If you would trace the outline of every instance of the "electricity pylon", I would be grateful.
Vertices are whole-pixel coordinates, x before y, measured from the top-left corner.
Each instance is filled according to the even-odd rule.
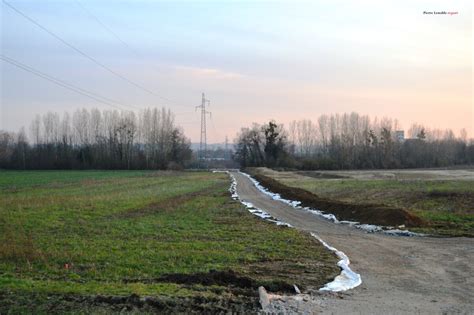
[[[206,115],[211,115],[211,112],[210,112],[206,110],[206,105],[210,105],[210,101],[205,98],[205,94],[203,92],[202,95],[202,101],[201,105],[197,106],[196,105],[196,110],[201,108],[201,123],[200,144],[199,153],[198,157],[201,162],[205,160],[207,156],[207,144],[206,123]]]

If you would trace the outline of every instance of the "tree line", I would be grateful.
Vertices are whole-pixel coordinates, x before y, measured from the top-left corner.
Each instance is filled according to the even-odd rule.
[[[234,142],[234,160],[243,167],[252,166],[285,167],[304,169],[353,169],[441,167],[474,163],[474,141],[467,138],[467,131],[463,128],[457,138],[451,130],[430,129],[420,124],[414,124],[405,132],[403,140],[399,134],[400,126],[397,120],[387,118],[377,119],[355,113],[345,114],[323,115],[313,121],[308,119],[291,122],[288,128],[273,121],[261,125],[254,123],[251,127],[242,128]],[[199,165],[193,158],[190,141],[185,136],[181,128],[175,124],[173,114],[167,109],[149,108],[137,113],[130,111],[83,109],[61,115],[51,112],[35,116],[27,132],[24,127],[17,133],[0,131],[0,168],[11,169],[179,169]]]
[[[175,124],[173,114],[167,109],[148,108],[137,114],[132,111],[126,111],[89,109],[79,109],[72,114],[64,113],[61,117],[58,113],[50,112],[43,115],[37,115],[30,125],[28,137],[24,127],[17,133],[0,131],[0,168],[14,169],[152,169],[183,168],[192,157],[190,142],[183,133],[182,129]]]
[[[345,114],[322,115],[314,121],[308,119],[290,122],[288,129],[273,121],[262,125],[254,124],[250,127],[244,128],[239,132],[235,141],[236,151],[234,157],[243,167],[252,166],[289,167],[303,169],[369,169],[439,167],[474,163],[474,143],[472,139],[468,141],[466,129],[462,129],[459,138],[455,136],[452,130],[431,129],[419,124],[413,124],[402,137],[398,121],[390,118],[372,119],[368,116],[355,113]]]

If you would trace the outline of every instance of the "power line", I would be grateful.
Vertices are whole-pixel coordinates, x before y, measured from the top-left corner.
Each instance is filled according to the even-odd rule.
[[[101,26],[109,33],[114,37],[124,46],[131,51],[136,55],[141,58],[140,54],[127,43],[123,40],[122,40],[120,36],[104,23],[95,15],[88,9],[78,0],[74,1],[80,6],[83,11],[84,11]]]
[[[129,44],[118,35],[117,32],[113,31],[111,27],[107,26],[102,20],[97,17],[97,15],[93,14],[91,10],[86,8],[79,0],[76,0],[76,2],[86,14],[94,20],[105,30],[121,43],[124,46],[134,55],[138,58],[141,59],[145,59],[144,55],[137,50],[133,48],[133,46]],[[155,72],[161,75],[162,74],[161,72],[155,65],[151,64],[151,66]],[[172,100],[168,100],[174,104],[178,104]]]
[[[137,83],[118,73],[81,50],[68,42],[62,38],[58,35],[51,31],[35,20],[30,17],[20,10],[15,7],[11,4],[4,0],[2,2],[23,17],[44,31],[84,57],[88,59],[97,65],[114,75],[118,77],[132,85],[146,92],[164,100],[168,102],[174,102],[171,100],[161,96],[152,91],[145,87],[144,87]]]
[[[2,54],[0,54],[0,59],[25,71],[35,75],[53,83],[62,87],[68,89],[77,93],[95,100],[96,101],[110,106],[121,110],[123,109],[116,105],[117,104],[122,106],[135,107],[130,105],[125,105],[118,102],[105,97],[93,92],[86,90],[59,79],[51,76],[33,68],[9,57]]]

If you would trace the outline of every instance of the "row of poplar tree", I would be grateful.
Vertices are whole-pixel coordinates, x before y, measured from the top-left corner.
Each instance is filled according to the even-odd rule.
[[[302,169],[365,169],[443,167],[455,165],[474,164],[474,143],[472,139],[468,139],[466,129],[461,129],[457,137],[452,130],[430,129],[418,124],[414,124],[401,135],[401,128],[397,120],[386,118],[380,119],[371,119],[367,116],[354,113],[348,114],[322,115],[314,120],[302,120],[290,122],[288,129],[273,121],[262,125],[256,124],[246,128],[242,128],[235,141],[235,158],[243,167],[252,166],[287,167]]]
[[[456,137],[452,130],[429,129],[414,123],[401,138],[399,122],[386,118],[379,120],[355,113],[345,114],[323,115],[314,120],[302,120],[290,122],[288,129],[274,121],[261,125],[257,124],[241,129],[234,142],[234,159],[243,167],[253,166],[286,167],[302,169],[352,169],[442,167],[455,165],[474,164],[474,141],[467,138],[467,133],[463,128]],[[36,116],[28,130],[22,129],[17,133],[0,131],[0,168],[23,169],[178,169],[202,164],[192,162],[193,156],[190,143],[174,120],[174,115],[167,109],[149,108],[137,113],[130,111],[83,109],[61,115],[51,112]],[[212,167],[212,160],[205,164]]]
[[[17,133],[0,132],[0,168],[29,169],[81,169],[86,168],[109,169],[150,169],[183,168],[191,158],[190,142],[184,135],[181,128],[174,123],[174,115],[167,109],[148,108],[137,114],[132,111],[120,111],[114,110],[82,109],[75,111],[72,115],[68,113],[61,114],[50,112],[37,116],[31,123],[28,132],[23,128]]]

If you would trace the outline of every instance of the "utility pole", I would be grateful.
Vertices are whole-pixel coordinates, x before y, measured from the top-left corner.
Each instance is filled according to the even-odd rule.
[[[225,141],[225,149],[224,154],[225,160],[228,160],[229,159],[228,144],[228,138],[226,134]]]
[[[201,105],[197,106],[196,105],[196,110],[201,108],[201,123],[200,144],[199,155],[198,157],[201,162],[206,159],[207,153],[207,143],[206,124],[206,116],[207,114],[211,115],[211,112],[207,111],[206,108],[206,104],[210,106],[210,101],[205,98],[205,94],[203,92],[202,94],[202,101]]]

